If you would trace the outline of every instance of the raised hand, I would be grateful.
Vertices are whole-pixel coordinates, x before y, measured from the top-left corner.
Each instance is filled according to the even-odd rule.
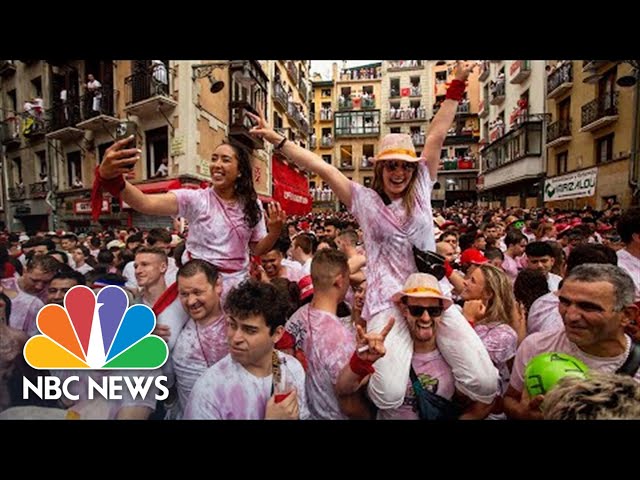
[[[268,204],[267,219],[267,230],[271,233],[280,233],[285,222],[287,217],[286,213],[280,206],[279,202],[272,202]]]
[[[272,129],[267,122],[261,109],[258,107],[258,116],[250,112],[246,112],[249,117],[256,125],[250,131],[250,133],[258,138],[263,138],[273,144],[277,144],[281,141],[283,137]]]
[[[473,70],[478,65],[477,62],[461,61],[457,61],[454,67],[454,78],[458,80],[466,82],[470,74]]]
[[[134,136],[131,136],[117,141],[106,150],[99,168],[99,172],[101,177],[106,180],[115,178],[123,174],[130,173],[136,163],[140,158],[141,149],[133,148],[124,148],[133,140]]]
[[[356,351],[359,358],[364,361],[373,363],[385,355],[386,351],[384,344],[384,340],[392,328],[395,322],[395,318],[390,318],[386,326],[379,333],[373,332],[365,333],[363,327],[357,324],[356,339]]]

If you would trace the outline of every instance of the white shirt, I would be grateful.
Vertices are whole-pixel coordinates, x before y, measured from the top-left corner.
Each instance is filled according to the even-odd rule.
[[[625,249],[617,250],[618,262],[618,266],[627,272],[631,277],[635,285],[635,301],[640,301],[640,258],[634,256]]]

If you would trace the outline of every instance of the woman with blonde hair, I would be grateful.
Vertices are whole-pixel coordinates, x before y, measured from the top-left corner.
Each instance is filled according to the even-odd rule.
[[[403,316],[392,300],[393,294],[401,290],[406,279],[418,270],[413,253],[414,246],[423,251],[435,251],[435,241],[431,203],[431,193],[437,177],[441,149],[448,130],[455,118],[457,106],[464,95],[465,83],[474,66],[458,63],[454,77],[438,112],[432,120],[422,156],[418,158],[410,134],[388,134],[381,139],[375,159],[373,188],[368,188],[350,180],[334,166],[323,161],[320,157],[288,140],[269,126],[263,116],[249,115],[257,123],[251,132],[258,137],[266,139],[297,165],[320,176],[355,217],[364,232],[364,246],[367,253],[367,274],[368,290],[362,314],[369,332],[380,332],[393,317],[396,323],[385,339],[386,355],[377,361],[368,388],[369,397],[380,409],[391,409],[399,407],[403,403],[414,344]],[[495,395],[497,381],[496,372],[481,343],[462,316],[455,309],[448,309],[443,318],[438,337],[438,347],[452,369],[460,391],[475,401],[491,403]]]
[[[488,352],[493,363],[498,370],[500,376],[499,395],[503,396],[509,385],[511,367],[519,344],[526,335],[526,325],[523,307],[516,303],[513,293],[511,283],[505,273],[493,265],[483,264],[474,269],[472,274],[465,280],[465,285],[460,297],[465,301],[463,311],[465,316],[473,326]],[[497,401],[494,410],[492,418],[505,418],[502,412],[501,401]]]

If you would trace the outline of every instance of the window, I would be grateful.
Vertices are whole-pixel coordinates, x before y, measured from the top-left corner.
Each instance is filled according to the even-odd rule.
[[[442,149],[441,148],[441,153],[440,157],[441,159],[445,159],[448,158],[448,149],[446,148]]]
[[[332,156],[330,155],[322,155],[322,158],[324,162],[328,164],[332,164]]]
[[[274,128],[282,128],[283,126],[283,122],[282,118],[278,113],[274,111]]]
[[[436,82],[436,84],[438,84],[446,82],[447,77],[447,73],[446,70],[441,71],[437,72],[436,72],[435,76]]]
[[[163,160],[169,158],[168,149],[168,127],[161,127],[156,129],[145,131],[147,162],[146,166],[147,170],[147,174],[146,178],[153,178],[156,174],[160,165],[164,163]]]
[[[613,144],[614,134],[613,133],[601,138],[596,141],[596,163],[603,163],[612,160],[613,156]]]
[[[342,145],[340,148],[340,167],[346,167],[353,168],[353,149],[352,145]]]
[[[66,157],[67,157],[67,186],[69,187],[72,185],[76,178],[82,179],[81,158],[81,153],[78,149],[77,151],[69,152]]]
[[[567,172],[567,167],[568,153],[569,152],[565,151],[556,155],[556,174],[559,175]]]
[[[22,175],[22,165],[20,157],[16,157],[12,159],[12,177],[14,186],[22,185],[23,180]]]
[[[390,81],[390,88],[389,97],[396,97],[400,96],[400,79],[398,78],[391,78]]]
[[[14,89],[7,92],[7,95],[9,103],[9,109],[13,112],[17,112],[17,94],[15,89]],[[13,115],[13,113],[9,112],[9,115]]]
[[[42,150],[35,153],[37,159],[36,162],[36,166],[38,170],[36,173],[38,174],[36,181],[42,181],[48,175],[47,169],[46,154],[44,150]]]
[[[329,89],[322,89],[321,92],[321,96],[324,97],[331,97],[331,90]]]
[[[393,127],[390,129],[390,133],[401,133],[401,127]]]
[[[37,97],[42,98],[43,94],[42,93],[42,80],[40,76],[39,76],[30,81],[33,87],[34,96]]]
[[[370,176],[367,176],[363,177],[363,185],[366,187],[371,188],[373,182],[373,178]]]

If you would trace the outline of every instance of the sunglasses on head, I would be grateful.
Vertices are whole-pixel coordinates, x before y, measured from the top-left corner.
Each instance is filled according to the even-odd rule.
[[[417,318],[421,317],[426,309],[427,313],[428,311],[429,317],[434,318],[439,317],[442,315],[444,308],[441,306],[431,306],[427,307],[415,305],[407,305],[408,310],[411,315]]]
[[[418,164],[411,162],[393,160],[391,161],[384,161],[383,165],[385,169],[392,172],[401,167],[404,171],[410,172],[415,170]]]

